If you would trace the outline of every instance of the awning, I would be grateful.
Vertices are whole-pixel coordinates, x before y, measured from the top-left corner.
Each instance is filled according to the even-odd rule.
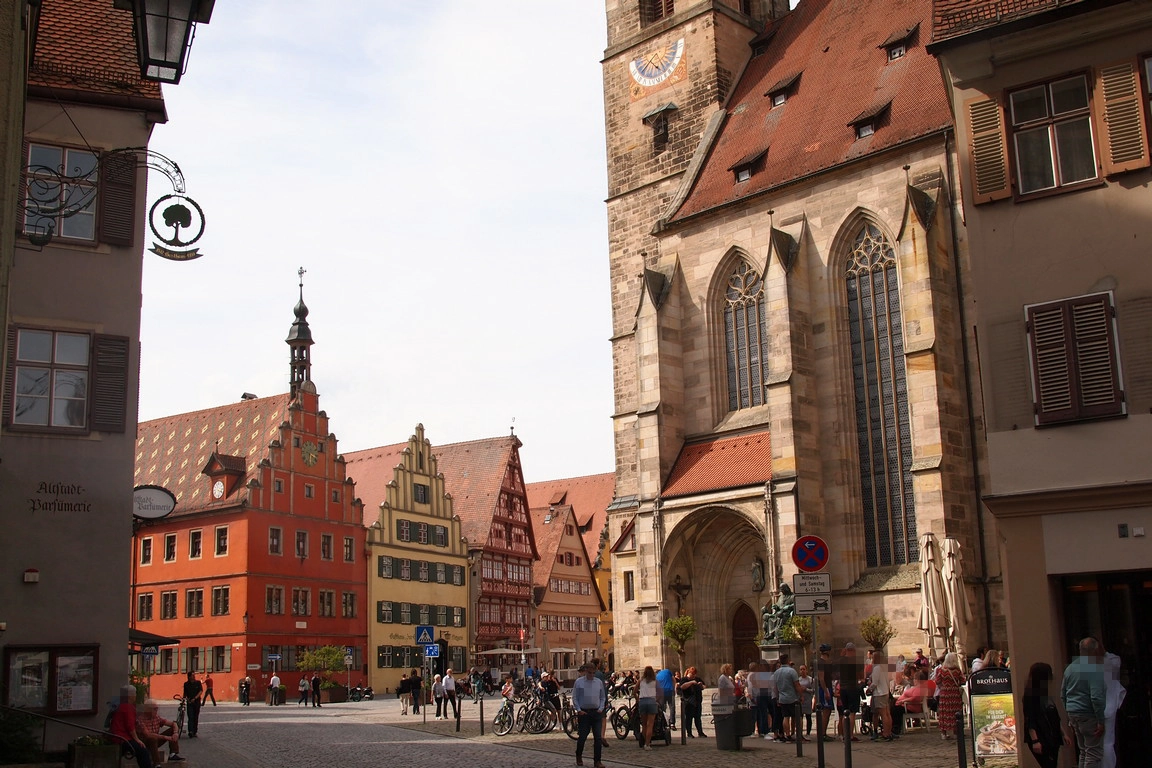
[[[497,648],[485,651],[481,651],[478,655],[490,655],[513,654],[517,654],[521,651],[511,648],[504,647],[502,648]]]
[[[158,635],[145,631],[133,628],[129,628],[129,644],[132,646],[140,646],[151,645],[158,646],[179,645],[181,640],[177,638],[172,638]]]
[[[576,648],[560,647],[550,649],[552,654],[559,653],[576,653]]]

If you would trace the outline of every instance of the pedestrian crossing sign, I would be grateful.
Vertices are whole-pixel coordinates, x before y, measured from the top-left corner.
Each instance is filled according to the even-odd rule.
[[[416,636],[415,645],[428,645],[435,644],[434,627],[430,625],[418,625],[416,628]]]

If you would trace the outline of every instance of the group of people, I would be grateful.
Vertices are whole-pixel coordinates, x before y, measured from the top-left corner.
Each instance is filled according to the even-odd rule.
[[[432,691],[436,706],[436,720],[448,719],[448,705],[452,707],[452,719],[459,719],[459,708],[457,694],[457,682],[453,675],[453,670],[448,667],[443,675],[435,674],[433,681]]]
[[[146,699],[137,706],[139,696],[136,686],[129,684],[121,688],[119,701],[112,715],[108,730],[133,752],[139,768],[151,768],[165,761],[162,752],[163,747],[168,749],[167,762],[182,762],[185,758],[180,754],[179,739],[181,734],[175,722],[159,717],[158,704],[153,699]],[[206,687],[193,672],[188,672],[183,688],[187,718],[188,738],[196,738],[198,733],[200,707],[211,693],[211,687]]]
[[[298,683],[298,691],[299,695],[298,706],[302,705],[306,706],[310,703],[312,707],[317,708],[322,707],[320,700],[321,685],[322,681],[318,673],[314,673],[310,679],[305,673],[301,677]]]

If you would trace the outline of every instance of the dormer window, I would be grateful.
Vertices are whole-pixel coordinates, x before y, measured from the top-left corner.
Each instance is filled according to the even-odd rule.
[[[784,105],[790,95],[794,93],[802,72],[796,72],[779,80],[764,93],[770,100],[773,109]]]
[[[662,152],[666,147],[669,140],[669,126],[671,114],[678,109],[674,103],[667,103],[650,111],[643,116],[642,121],[653,130],[653,150],[657,153]]]
[[[727,169],[734,173],[735,182],[739,183],[747,181],[757,172],[763,169],[764,161],[768,148],[766,147],[742,158]]]
[[[870,107],[849,122],[848,126],[854,129],[856,139],[862,139],[872,136],[878,129],[888,114],[891,105],[890,101]]]
[[[753,58],[759,56],[767,52],[770,43],[776,33],[776,28],[772,27],[761,33],[748,42],[751,49]]]
[[[895,61],[904,57],[911,46],[920,24],[918,23],[910,27],[900,29],[895,31],[882,43],[878,47],[886,51],[888,61]]]

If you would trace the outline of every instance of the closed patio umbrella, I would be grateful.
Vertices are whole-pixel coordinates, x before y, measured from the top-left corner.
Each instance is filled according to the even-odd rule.
[[[942,546],[943,558],[941,572],[949,620],[948,625],[948,649],[959,650],[962,646],[962,629],[972,621],[972,611],[964,581],[963,557],[960,544],[955,538],[946,537]]]
[[[928,643],[933,658],[937,651],[946,647],[949,630],[949,619],[942,571],[941,552],[934,533],[928,532],[922,535],[919,542],[921,581],[921,608],[918,627],[928,635]]]

